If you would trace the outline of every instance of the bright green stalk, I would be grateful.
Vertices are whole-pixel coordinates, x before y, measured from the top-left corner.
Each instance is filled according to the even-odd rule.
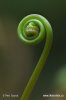
[[[48,55],[51,48],[52,43],[53,39],[53,34],[52,29],[50,24],[47,20],[47,19],[40,15],[36,14],[32,14],[30,15],[29,15],[22,20],[19,24],[18,29],[18,35],[23,42],[27,44],[33,44],[34,45],[38,43],[42,40],[45,38],[43,37],[46,37],[46,41],[43,51],[39,60],[36,66],[34,71],[33,71],[32,75],[29,80],[26,86],[26,88],[25,88],[20,100],[29,100],[29,97],[37,81],[42,70],[44,66]]]

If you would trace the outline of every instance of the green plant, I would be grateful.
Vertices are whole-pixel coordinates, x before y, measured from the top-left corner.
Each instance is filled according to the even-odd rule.
[[[44,39],[46,36],[46,41],[43,51],[39,60],[35,68],[35,70],[34,70],[32,75],[28,82],[28,84],[27,84],[25,89],[22,95],[20,100],[28,100],[31,93],[35,85],[42,70],[46,61],[48,55],[51,47],[53,38],[53,34],[52,29],[50,24],[47,20],[47,19],[40,15],[36,14],[32,14],[27,16],[23,19],[22,20],[19,24],[18,27],[18,35],[19,37],[24,43],[34,45],[38,43]]]

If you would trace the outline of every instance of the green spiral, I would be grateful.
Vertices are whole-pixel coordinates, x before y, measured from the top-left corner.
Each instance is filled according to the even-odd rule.
[[[29,100],[30,95],[36,83],[43,68],[46,61],[48,55],[51,48],[53,39],[53,35],[52,28],[50,24],[45,17],[42,16],[37,14],[32,14],[30,15],[29,15],[22,19],[18,26],[18,35],[21,40],[22,41],[27,44],[34,45],[40,42],[46,37],[46,40],[44,48],[40,58],[31,76],[26,86],[26,88],[25,88],[23,93],[20,99],[21,100]]]

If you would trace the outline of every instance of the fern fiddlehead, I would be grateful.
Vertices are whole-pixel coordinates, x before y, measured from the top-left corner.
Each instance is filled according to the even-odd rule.
[[[39,60],[32,74],[32,75],[29,80],[23,93],[20,99],[21,100],[29,100],[29,97],[35,85],[42,70],[44,66],[48,55],[51,48],[53,39],[53,35],[52,28],[50,24],[45,17],[42,16],[37,14],[32,14],[30,15],[29,15],[22,19],[18,26],[18,35],[21,40],[25,43],[27,44],[34,45],[38,43],[44,39],[46,36],[46,40],[44,48]]]

